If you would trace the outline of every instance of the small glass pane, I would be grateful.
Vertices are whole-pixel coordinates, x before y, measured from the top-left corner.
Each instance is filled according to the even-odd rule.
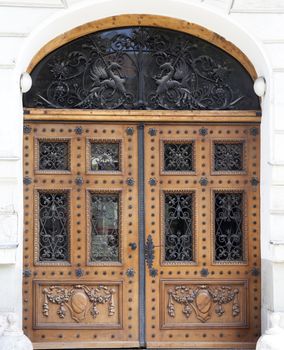
[[[101,262],[106,261],[119,261],[119,194],[105,194],[91,193],[91,261],[97,261]]]
[[[193,142],[189,143],[164,143],[164,171],[194,171],[193,164]]]
[[[214,171],[243,171],[243,143],[214,143]]]
[[[39,170],[69,170],[69,145],[68,141],[48,141],[50,142],[44,141],[39,141]]]
[[[119,153],[120,147],[119,143],[91,143],[91,170],[94,171],[118,171],[120,170],[119,161]]]
[[[67,261],[69,254],[69,215],[68,194],[59,192],[40,192],[39,195],[39,261]]]
[[[192,261],[193,259],[193,197],[192,193],[167,193],[165,196],[165,261]]]
[[[219,192],[215,194],[215,261],[243,261],[244,252],[243,251],[243,193],[227,192]]]

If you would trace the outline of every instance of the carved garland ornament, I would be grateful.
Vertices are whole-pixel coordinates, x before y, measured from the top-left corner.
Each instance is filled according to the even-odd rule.
[[[168,290],[169,297],[168,306],[168,312],[169,316],[174,318],[176,314],[175,306],[175,302],[184,305],[183,312],[188,319],[194,310],[197,319],[204,323],[210,319],[212,314],[212,307],[215,306],[215,312],[218,317],[221,317],[225,312],[223,305],[232,302],[232,316],[235,317],[239,315],[240,311],[240,307],[238,299],[239,290],[238,288],[234,288],[222,286],[216,287],[210,287],[207,285],[201,285],[196,287],[176,286],[173,290],[172,288]]]
[[[79,323],[86,318],[86,314],[90,311],[90,313],[93,317],[95,319],[100,313],[97,307],[98,304],[108,304],[108,316],[113,316],[115,313],[115,306],[113,298],[113,294],[115,294],[115,290],[106,286],[98,286],[94,288],[90,288],[84,285],[74,285],[69,288],[57,286],[52,286],[43,289],[44,298],[44,302],[42,306],[43,310],[43,315],[47,317],[49,316],[49,302],[60,306],[57,311],[58,318],[65,319],[67,308],[69,311],[72,319]],[[91,307],[88,303],[91,302]]]

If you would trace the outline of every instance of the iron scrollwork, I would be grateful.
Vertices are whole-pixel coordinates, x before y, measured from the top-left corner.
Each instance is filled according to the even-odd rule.
[[[68,261],[69,255],[69,211],[68,194],[64,192],[40,192],[39,195],[39,261],[43,262],[62,261]]]
[[[243,261],[244,257],[244,252],[243,243],[244,239],[243,226],[243,194],[235,192],[217,192],[215,195],[215,260],[220,262],[223,261]]]
[[[114,193],[110,194],[91,193],[91,262],[119,261],[119,231],[120,223],[119,194]]]
[[[243,143],[214,143],[214,171],[241,171],[244,169],[243,164]]]
[[[193,142],[185,143],[168,143],[168,142],[164,144],[164,171],[194,171],[193,162]]]
[[[165,261],[193,261],[193,193],[165,193],[165,216],[164,220],[165,234]]]
[[[62,142],[54,141],[39,141],[39,170],[48,170],[46,171],[53,170],[69,170],[69,141]]]
[[[183,110],[190,109],[211,110],[230,109],[259,109],[259,101],[253,90],[253,81],[241,64],[230,55],[208,42],[188,34],[162,28],[144,27],[127,27],[102,31],[84,36],[62,46],[44,58],[35,68],[32,73],[33,87],[24,97],[24,107],[95,109],[167,109]]]

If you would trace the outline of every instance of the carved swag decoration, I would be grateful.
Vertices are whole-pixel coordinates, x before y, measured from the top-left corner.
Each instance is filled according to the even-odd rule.
[[[210,319],[212,314],[212,308],[215,306],[214,310],[217,316],[221,317],[225,312],[223,305],[225,304],[232,303],[232,316],[235,317],[239,315],[240,311],[240,307],[238,299],[239,289],[224,286],[216,287],[211,287],[207,285],[199,285],[201,286],[194,287],[178,286],[173,289],[168,290],[169,297],[168,304],[168,312],[169,316],[174,318],[176,314],[175,306],[175,302],[184,305],[182,313],[183,312],[186,318],[189,318],[193,311],[195,312],[197,319],[204,323]]]
[[[62,46],[45,57],[35,68],[32,73],[33,87],[24,97],[24,107],[48,108],[109,109],[171,109],[180,110],[191,109],[195,110],[246,109],[259,109],[259,102],[253,91],[253,84],[252,79],[240,63],[224,51],[201,39],[184,33],[160,28],[144,27],[128,27],[102,31],[84,36]]]
[[[58,318],[64,319],[66,315],[67,310],[69,310],[72,319],[79,323],[86,318],[86,315],[89,311],[94,320],[100,313],[97,307],[98,304],[108,304],[108,316],[113,316],[115,313],[115,307],[113,298],[113,294],[115,294],[115,290],[107,287],[108,286],[99,286],[95,288],[90,288],[84,285],[75,285],[69,288],[57,286],[53,286],[43,289],[44,301],[42,308],[44,316],[49,317],[49,303],[60,305],[57,311]]]

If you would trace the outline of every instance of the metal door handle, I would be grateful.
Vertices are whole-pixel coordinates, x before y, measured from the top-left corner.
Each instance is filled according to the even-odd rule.
[[[153,268],[153,264],[155,256],[154,253],[154,248],[155,248],[152,237],[151,235],[148,235],[147,240],[145,246],[145,260],[148,267],[150,276],[153,277],[157,276],[158,272],[158,270]]]

